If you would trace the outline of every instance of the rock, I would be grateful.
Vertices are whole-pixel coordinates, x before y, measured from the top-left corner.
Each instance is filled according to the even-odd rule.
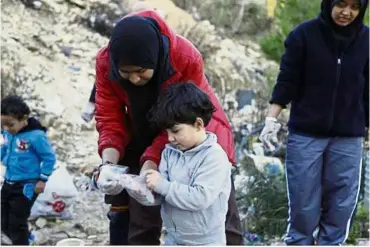
[[[86,6],[86,1],[78,0],[68,0],[66,1],[72,4],[78,6],[76,7],[85,8]]]
[[[40,1],[34,1],[33,3],[33,7],[36,9],[40,9],[42,6],[42,2]]]
[[[82,232],[80,233],[78,233],[74,236],[77,238],[82,239],[86,239],[87,235],[86,233]]]
[[[44,228],[47,224],[47,220],[45,218],[41,218],[41,217],[37,219],[35,223],[36,226],[40,229]]]
[[[95,129],[95,123],[92,121],[88,123],[85,123],[85,122],[81,124],[81,131],[91,131]]]
[[[65,232],[59,232],[51,234],[51,236],[49,236],[57,241],[67,238],[68,238],[68,235],[70,235]]]
[[[238,105],[237,110],[239,110],[243,108],[243,107],[247,105],[251,105],[252,103],[252,101],[255,97],[255,92],[254,94],[253,90],[244,90],[240,89],[242,90],[237,90],[236,94],[236,98]]]
[[[50,230],[46,229],[41,229],[39,230],[33,231],[32,233],[34,236],[34,243],[37,245],[43,245],[47,243],[49,239]]]
[[[68,234],[65,232],[57,232],[59,233],[55,233],[51,234],[50,238],[51,238],[55,241],[60,241],[60,240],[68,238]]]
[[[60,5],[54,2],[54,0],[43,0],[43,3],[46,5],[47,9],[55,13],[59,13],[58,14],[62,12],[62,9]]]
[[[94,245],[94,240],[85,240],[85,244],[86,246],[90,246]]]
[[[65,124],[61,124],[59,127],[59,130],[62,131],[66,131],[68,128],[69,127]]]
[[[104,36],[109,37],[110,36],[112,31],[115,24],[120,18],[121,17],[128,13],[128,11],[117,11],[120,9],[116,6],[108,5],[100,3],[96,3],[91,6],[87,16],[85,20],[88,26],[97,32]]]
[[[60,49],[63,54],[67,57],[70,57],[72,53],[73,48],[68,46],[61,46]]]
[[[99,233],[99,231],[96,227],[92,226],[89,226],[85,228],[84,231],[84,233],[85,231],[87,235],[95,235]]]
[[[361,246],[369,246],[369,241],[370,243],[369,239],[363,238],[358,238],[360,239],[356,239],[356,245]]]

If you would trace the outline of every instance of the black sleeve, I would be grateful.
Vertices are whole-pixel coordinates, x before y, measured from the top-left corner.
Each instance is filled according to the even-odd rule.
[[[95,103],[95,97],[96,91],[96,87],[95,82],[92,90],[90,94],[89,101],[89,102],[94,103]]]
[[[368,60],[364,69],[364,74],[365,82],[363,96],[364,107],[365,115],[365,127],[369,128],[369,93],[370,95],[369,88],[369,60]]]
[[[284,107],[292,101],[296,97],[298,89],[302,79],[304,62],[304,48],[303,35],[301,30],[295,29],[288,35],[284,43],[285,48],[285,52],[282,56],[280,66],[280,71],[278,75],[276,84],[273,91],[271,101],[270,99],[270,104],[276,104],[280,105]]]

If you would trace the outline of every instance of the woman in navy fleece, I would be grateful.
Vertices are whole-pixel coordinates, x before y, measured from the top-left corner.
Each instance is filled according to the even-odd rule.
[[[321,245],[343,244],[348,236],[351,220],[354,213],[358,197],[361,168],[362,146],[365,129],[369,124],[369,29],[362,23],[368,4],[368,0],[323,0],[319,17],[299,25],[287,37],[285,43],[285,52],[281,59],[280,72],[272,96],[270,109],[260,139],[270,148],[276,140],[276,134],[280,127],[276,119],[281,111],[287,104],[291,103],[289,126],[289,135],[287,143],[286,168],[289,206],[289,214],[287,234],[285,243],[295,245],[310,245],[314,243],[313,231],[319,226],[317,243]]]

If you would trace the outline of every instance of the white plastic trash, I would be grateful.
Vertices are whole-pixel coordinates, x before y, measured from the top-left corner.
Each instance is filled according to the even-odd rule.
[[[64,239],[57,242],[56,246],[84,246],[85,244],[85,242],[83,240],[75,238],[66,238],[68,239]]]

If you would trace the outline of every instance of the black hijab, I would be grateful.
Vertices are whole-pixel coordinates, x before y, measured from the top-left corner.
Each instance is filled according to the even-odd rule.
[[[336,36],[340,36],[344,38],[350,38],[354,36],[361,30],[363,23],[363,21],[367,7],[368,3],[368,0],[360,0],[360,10],[358,15],[353,22],[346,26],[340,26],[336,24],[333,20],[331,16],[332,10],[336,3],[342,0],[323,0],[321,4],[321,11],[319,17],[326,26],[333,30],[333,31]]]
[[[163,72],[166,68],[165,64],[168,59],[168,54],[165,54],[162,39],[157,22],[152,19],[136,16],[131,16],[123,19],[117,23],[113,30],[109,45],[110,63],[111,69],[110,74],[110,78],[120,84],[125,90],[129,98],[131,114],[133,119],[133,126],[134,130],[132,142],[130,144],[136,151],[143,152],[147,146],[149,146],[157,135],[158,131],[152,129],[147,118],[147,113],[154,103],[155,103],[159,93],[159,90],[164,78],[162,78]],[[150,81],[145,86],[135,86],[128,80],[121,77],[118,71],[119,64],[124,65],[138,66],[143,68],[154,69],[154,74]]]

